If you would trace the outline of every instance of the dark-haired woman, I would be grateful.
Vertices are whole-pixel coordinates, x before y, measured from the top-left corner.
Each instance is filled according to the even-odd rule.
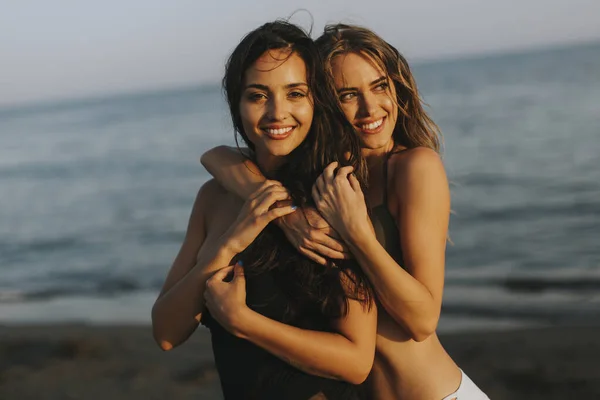
[[[211,331],[215,360],[226,399],[358,399],[357,385],[366,379],[372,366],[375,349],[376,311],[367,279],[356,262],[340,262],[336,268],[326,269],[295,251],[271,220],[297,212],[296,207],[315,205],[310,192],[314,181],[328,163],[337,162],[344,166],[337,173],[359,189],[365,168],[360,157],[360,143],[336,102],[333,84],[322,69],[319,53],[313,41],[300,29],[289,23],[275,22],[264,25],[247,35],[235,49],[228,61],[223,82],[235,128],[249,148],[249,156],[264,175],[277,180],[266,182],[251,195],[245,203],[225,190],[215,181],[210,181],[201,188],[194,204],[185,238],[152,311],[154,338],[165,351],[185,341],[202,321]],[[270,322],[281,323],[280,339],[266,344],[252,338],[241,337],[223,316],[234,314],[267,329]],[[239,300],[244,306],[229,310],[225,301],[214,302],[206,290],[221,293],[225,298]],[[304,340],[303,348],[290,351],[282,347],[290,340]]]
[[[376,356],[368,382],[369,399],[444,400],[484,400],[488,398],[453,361],[441,344],[435,331],[440,316],[444,282],[445,247],[447,239],[450,205],[448,182],[439,153],[439,130],[423,108],[415,80],[406,61],[395,48],[371,31],[361,27],[340,24],[327,27],[317,42],[324,59],[324,66],[334,81],[340,105],[361,141],[362,155],[368,164],[369,176],[368,189],[365,193],[345,180],[338,180],[337,164],[327,167],[315,183],[313,195],[318,210],[329,224],[312,215],[312,226],[296,212],[277,221],[298,251],[325,264],[325,258],[344,258],[351,251],[372,284],[379,303]],[[203,164],[225,187],[243,197],[265,178],[248,172],[249,161],[242,158],[237,151],[220,147],[203,156]],[[248,325],[233,312],[229,324],[247,336],[254,335],[260,328]],[[375,231],[370,230],[364,199],[372,206],[371,218]],[[290,350],[302,345],[290,340],[286,345]],[[215,301],[222,301],[220,293],[214,293]],[[260,338],[265,342],[274,337],[270,336]]]

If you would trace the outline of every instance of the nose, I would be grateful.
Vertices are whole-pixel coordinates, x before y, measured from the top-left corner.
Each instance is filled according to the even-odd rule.
[[[374,115],[376,110],[378,106],[377,98],[374,94],[369,91],[367,91],[360,96],[359,97],[359,104],[358,117],[363,118],[368,117]]]
[[[279,96],[272,96],[267,103],[267,118],[271,121],[282,121],[286,118],[287,114],[286,107],[286,101]]]

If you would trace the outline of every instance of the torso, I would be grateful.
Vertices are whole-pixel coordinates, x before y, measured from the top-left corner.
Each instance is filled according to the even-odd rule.
[[[460,383],[461,377],[460,370],[443,348],[436,334],[421,342],[414,341],[404,328],[393,319],[380,304],[378,310],[378,320],[376,354],[374,365],[367,382],[371,399],[378,400],[404,399],[413,400],[439,400],[456,390]],[[384,173],[380,175],[380,179],[371,179],[367,198],[374,203],[379,199],[380,204],[372,208],[371,216],[377,239],[391,256],[397,261],[400,266],[404,266],[399,231],[395,222],[399,220],[396,211],[402,195],[396,191],[390,182],[394,182],[394,171],[402,170],[394,164],[400,162],[409,150],[392,156],[386,162]]]
[[[220,377],[225,399],[273,399],[308,400],[312,398],[334,399],[357,399],[357,388],[350,384],[323,378],[307,374],[282,361],[248,341],[240,339],[230,334],[211,318],[209,312],[204,312],[202,322],[210,329],[216,366]],[[250,308],[274,320],[283,321],[286,311],[286,297],[270,273],[253,276],[247,272],[246,277],[247,303]],[[206,230],[207,234],[204,245],[216,245],[219,238],[235,220],[243,204],[241,200],[227,192],[212,180],[208,184],[214,186],[210,209],[205,211]],[[309,328],[325,330],[322,321],[307,321]],[[323,397],[313,397],[319,395]]]

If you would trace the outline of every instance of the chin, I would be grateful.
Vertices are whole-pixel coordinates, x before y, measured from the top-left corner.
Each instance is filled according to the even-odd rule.
[[[295,148],[296,147],[284,145],[279,145],[281,146],[269,146],[267,149],[269,154],[276,157],[284,157],[289,155]]]
[[[386,135],[382,134],[383,135],[361,135],[362,147],[370,149],[378,149],[384,147],[389,144],[390,140],[392,139],[390,135]]]

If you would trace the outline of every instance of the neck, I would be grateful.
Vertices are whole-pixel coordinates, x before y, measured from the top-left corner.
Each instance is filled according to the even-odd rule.
[[[382,163],[385,159],[385,155],[392,151],[394,147],[394,143],[391,138],[388,143],[381,147],[373,149],[369,148],[362,148],[361,153],[362,156],[365,160],[370,174],[381,167]]]
[[[285,157],[281,156],[275,156],[271,154],[260,154],[260,152],[256,152],[256,162],[262,173],[268,178],[272,178],[276,171],[283,165],[285,161]]]

